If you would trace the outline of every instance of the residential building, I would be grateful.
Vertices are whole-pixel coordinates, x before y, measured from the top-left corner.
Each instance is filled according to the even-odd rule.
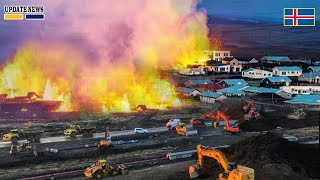
[[[185,86],[188,87],[192,87],[196,85],[212,84],[214,83],[210,80],[206,79],[203,80],[187,80],[189,81],[185,82]]]
[[[208,54],[209,57],[213,60],[217,62],[221,62],[223,58],[227,57],[231,57],[230,52],[231,51],[218,51],[206,50],[205,53]]]
[[[195,97],[201,94],[201,92],[195,89],[191,88],[183,87],[179,87],[176,91],[178,95],[178,96],[183,97]]]
[[[272,72],[267,71],[259,69],[256,69],[251,68],[247,69],[243,71],[242,72],[242,77],[254,79],[262,79],[267,77],[271,77],[272,76]]]
[[[235,85],[247,85],[248,83],[243,79],[224,79],[219,82],[217,83],[223,86],[224,87],[229,87]]]
[[[226,97],[222,95],[215,92],[204,92],[199,95],[201,103],[202,102],[211,103],[215,103],[215,101],[221,101],[225,99],[226,99]]]
[[[277,66],[272,69],[274,77],[275,76],[284,76],[297,77],[301,75],[302,73],[302,69],[300,67],[296,66]]]
[[[307,68],[309,69],[308,70],[309,72],[318,73],[320,74],[320,66],[311,66]]]
[[[265,56],[260,59],[261,61],[273,64],[278,64],[282,62],[291,62],[291,59],[287,56]]]
[[[282,89],[280,90],[293,94],[320,94],[320,86],[284,86],[279,88]]]
[[[311,84],[320,84],[320,72],[318,73],[308,72],[310,73],[305,73],[301,74],[298,78],[298,81],[307,82]]]
[[[230,65],[228,65],[220,63],[215,63],[217,64],[213,64],[207,65],[208,71],[212,71],[216,73],[230,73]]]
[[[204,67],[199,67],[197,68],[186,68],[179,70],[179,74],[186,75],[203,75],[205,74],[205,70]]]
[[[289,77],[285,76],[274,76],[270,77],[267,77],[262,80],[261,83],[262,86],[272,87],[289,86],[292,81]]]

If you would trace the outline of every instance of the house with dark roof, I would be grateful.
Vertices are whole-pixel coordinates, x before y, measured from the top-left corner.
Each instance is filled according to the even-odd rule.
[[[217,83],[223,86],[224,87],[229,87],[235,85],[247,85],[248,83],[243,79],[224,79],[219,82]]]
[[[185,82],[185,86],[189,87],[193,87],[195,85],[202,85],[209,84],[213,84],[213,82],[212,81],[207,79],[202,79],[204,80],[187,80],[189,81]]]
[[[308,71],[314,73],[320,73],[320,66],[310,66],[309,68],[308,66]]]
[[[260,59],[261,61],[273,64],[278,64],[282,62],[291,62],[291,59],[287,56],[265,56]]]
[[[230,73],[230,65],[226,64],[218,63],[214,63],[216,64],[211,64],[207,65],[208,71],[212,71],[216,73]]]
[[[215,91],[223,88],[224,87],[219,84],[197,84],[199,85],[195,85],[192,87],[200,91],[201,92],[215,92]]]
[[[184,87],[178,87],[176,91],[178,96],[181,97],[195,97],[201,94],[201,92],[196,89]]]
[[[272,76],[272,72],[270,72],[265,70],[250,68],[248,69],[247,69],[243,71],[242,72],[242,77],[253,79],[262,79],[267,77],[271,77]]]
[[[264,78],[261,82],[261,86],[270,87],[276,87],[285,86],[289,86],[292,81],[289,77],[285,76],[271,76],[273,77],[268,77]]]
[[[217,101],[221,101],[225,99],[226,99],[226,97],[218,93],[214,92],[204,92],[199,95],[201,103],[202,102],[211,103],[215,103]]]
[[[301,75],[302,73],[302,69],[300,67],[296,66],[277,66],[272,69],[272,71],[274,76],[282,76],[297,77]]]
[[[303,73],[298,77],[298,81],[305,82],[307,82],[311,84],[320,84],[320,72],[318,73],[308,72],[310,73]]]

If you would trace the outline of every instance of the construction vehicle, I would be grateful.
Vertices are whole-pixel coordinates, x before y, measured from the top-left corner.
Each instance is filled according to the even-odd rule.
[[[287,116],[288,119],[298,120],[303,119],[305,119],[306,115],[306,114],[302,109],[298,109],[296,110],[292,113]]]
[[[226,125],[225,130],[226,128],[226,131],[232,134],[240,132],[239,131],[239,129],[236,125],[235,127],[231,126],[231,125],[228,118],[220,111],[217,111],[216,114],[214,122],[213,120],[213,125],[215,128],[219,126],[219,123],[221,119],[225,121]]]
[[[64,130],[64,134],[65,136],[76,137],[76,135],[80,135],[81,134],[86,137],[91,136],[92,136],[95,131],[96,131],[96,127],[95,126],[83,125],[71,125],[69,129]]]
[[[11,148],[9,153],[12,155],[23,153],[34,154],[32,155],[37,156],[38,154],[36,148],[36,146],[31,144],[29,141],[27,143],[23,143],[22,145],[17,143],[13,143],[11,144]]]
[[[114,167],[105,160],[97,160],[93,166],[86,168],[85,172],[84,173],[85,176],[91,178],[100,179],[107,175],[113,175],[111,176],[122,175],[127,175],[129,172],[127,168],[124,164],[119,164]]]
[[[192,126],[205,125],[204,119],[207,118],[214,118],[214,116],[215,112],[207,112],[209,113],[205,113],[201,115],[199,119],[192,118],[190,121],[190,123]]]
[[[244,106],[243,105],[243,109],[244,113],[248,113],[250,110],[251,109],[254,107],[254,100],[250,100],[248,103],[248,105]]]
[[[261,117],[260,113],[253,108],[251,108],[248,113],[244,114],[244,120],[247,121],[255,120],[259,120]]]
[[[18,140],[26,139],[31,142],[40,142],[41,135],[44,133],[43,130],[29,129],[13,129],[8,133],[3,135],[3,140],[6,141],[10,141],[17,144]]]
[[[176,130],[177,134],[185,136],[195,135],[198,134],[197,130],[189,129],[190,128],[186,126],[185,123],[180,123],[176,126]]]
[[[198,159],[197,164],[189,167],[189,171],[190,179],[193,179],[205,174],[208,164],[205,164],[205,158],[212,158],[216,160],[222,167],[224,171],[224,172],[220,173],[219,176],[219,180],[254,180],[255,176],[254,171],[254,169],[236,164],[232,162],[229,162],[221,151],[214,149],[209,148],[211,147],[205,147],[201,145],[198,145],[197,148]]]
[[[173,130],[177,127],[175,126],[178,126],[181,121],[180,119],[170,119],[166,124],[166,128],[168,128],[168,130]]]
[[[98,146],[99,147],[101,148],[112,147],[112,142],[111,140],[109,128],[108,127],[105,134],[105,138],[99,141]]]

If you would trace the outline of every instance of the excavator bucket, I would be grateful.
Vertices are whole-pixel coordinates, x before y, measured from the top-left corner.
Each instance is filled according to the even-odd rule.
[[[197,165],[192,165],[194,166],[190,166],[189,169],[189,173],[190,179],[194,179],[198,177],[199,177],[199,173],[198,170]]]

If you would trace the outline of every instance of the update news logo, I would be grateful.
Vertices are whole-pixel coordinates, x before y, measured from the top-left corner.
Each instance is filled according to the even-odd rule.
[[[316,19],[315,16],[315,8],[284,8],[283,12],[284,14],[283,19],[284,17],[283,22],[284,26],[315,26]]]
[[[8,5],[4,6],[4,20],[44,20],[45,18],[44,10],[44,6],[19,6]]]

